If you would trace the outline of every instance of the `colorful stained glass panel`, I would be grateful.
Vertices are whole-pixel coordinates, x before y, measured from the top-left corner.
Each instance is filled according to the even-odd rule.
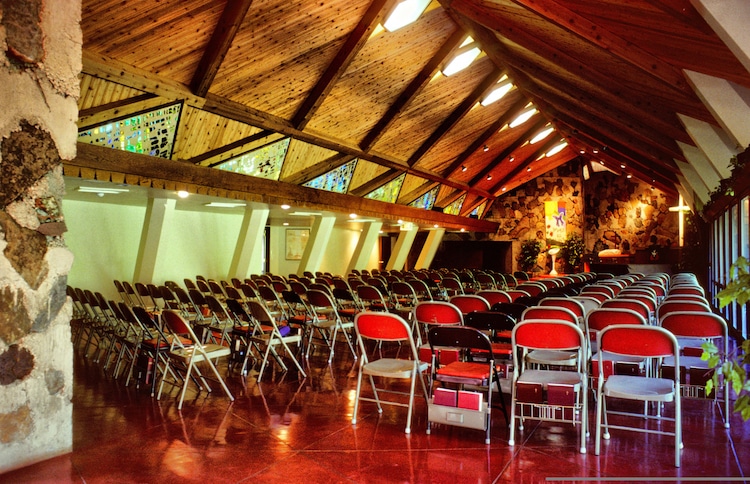
[[[401,187],[406,177],[406,173],[403,174],[371,192],[365,196],[365,198],[377,200],[390,203],[396,203]]]
[[[438,192],[439,186],[436,186],[415,200],[410,203],[409,202],[409,206],[417,208],[422,208],[427,210],[431,210],[433,208],[436,198]]]
[[[80,129],[77,140],[80,142],[169,159],[172,153],[174,141],[182,106],[182,102],[169,105],[167,105],[131,116],[110,121],[101,125]]]
[[[444,208],[443,213],[455,215],[459,215],[462,206],[466,198],[466,194],[464,194],[448,206]]]
[[[290,143],[290,138],[285,138],[231,159],[215,167],[219,169],[244,174],[261,178],[269,179],[278,181],[283,163]]]
[[[318,177],[303,184],[303,186],[328,191],[339,193],[346,193],[357,165],[357,159],[355,159],[338,167]]]

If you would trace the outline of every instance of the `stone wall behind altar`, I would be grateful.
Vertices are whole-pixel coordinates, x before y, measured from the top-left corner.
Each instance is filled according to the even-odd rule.
[[[669,211],[669,207],[677,204],[677,199],[645,183],[606,171],[592,173],[589,180],[583,180],[580,160],[573,160],[567,164],[550,171],[513,190],[498,198],[491,207],[486,218],[499,223],[499,228],[492,240],[512,242],[512,258],[515,271],[521,242],[531,238],[546,241],[545,234],[546,225],[544,201],[564,201],[566,208],[567,234],[578,233],[584,238],[586,253],[595,255],[600,250],[607,248],[618,248],[624,253],[651,250],[653,235],[660,251],[676,248],[678,241],[678,214]],[[537,264],[546,272],[550,270],[550,257],[542,253]]]

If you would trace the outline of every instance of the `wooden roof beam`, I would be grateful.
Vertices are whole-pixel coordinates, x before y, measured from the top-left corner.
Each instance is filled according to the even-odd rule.
[[[545,141],[529,156],[522,160],[515,160],[518,164],[507,174],[490,189],[490,192],[494,194],[502,193],[502,187],[507,185],[509,183],[519,174],[526,170],[529,164],[536,160],[540,156],[548,151],[553,146],[560,142],[558,137],[553,137],[553,138]]]
[[[364,197],[374,190],[388,183],[402,174],[404,171],[395,170],[391,169],[372,179],[353,190],[350,189],[348,193],[355,196]]]
[[[304,130],[307,124],[333,88],[337,81],[345,72],[351,62],[367,41],[371,33],[384,17],[383,7],[392,0],[373,0],[366,12],[339,50],[334,58],[294,115],[291,123],[297,130]]]
[[[542,115],[538,115],[539,119],[535,122],[507,147],[475,176],[469,183],[469,185],[473,186],[485,178],[487,174],[493,170],[516,150],[523,145],[538,131],[545,126],[548,122]]]
[[[408,166],[415,166],[421,157],[425,154],[471,110],[488,89],[496,84],[503,74],[502,70],[495,67],[453,111],[450,115],[446,117],[438,128],[413,152],[408,161]]]
[[[220,18],[206,47],[190,82],[190,89],[197,95],[203,97],[207,94],[236,35],[251,5],[253,0],[233,0],[227,2]]]
[[[453,181],[433,172],[407,166],[404,161],[368,153],[355,146],[342,141],[328,138],[296,129],[286,120],[210,93],[204,98],[195,95],[183,84],[132,66],[107,56],[83,51],[83,72],[92,76],[158,95],[170,100],[182,100],[190,106],[233,120],[263,129],[269,130],[334,151],[346,153],[389,168],[399,170],[458,189],[473,191],[468,185]],[[481,190],[475,192],[481,196],[492,197],[488,192]]]
[[[450,54],[462,41],[466,35],[461,29],[456,29],[453,33],[443,44],[438,51],[422,69],[399,96],[393,104],[391,104],[386,112],[378,121],[372,129],[368,132],[360,143],[360,148],[365,151],[371,149],[403,111],[408,107],[411,102],[422,90],[429,82],[438,70],[443,62]]]
[[[279,180],[287,183],[300,184],[300,185],[316,178],[336,168],[349,162],[356,157],[352,155],[342,153],[338,153],[320,162],[317,163],[289,176],[283,177]]]
[[[495,121],[463,151],[449,167],[444,171],[442,175],[447,178],[452,176],[464,163],[468,159],[505,125],[512,121],[525,107],[528,104],[529,100],[522,96],[516,89],[514,95],[520,98]]]

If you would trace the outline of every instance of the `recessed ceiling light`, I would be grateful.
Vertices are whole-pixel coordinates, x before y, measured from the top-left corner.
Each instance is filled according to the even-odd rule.
[[[359,216],[355,213],[350,213],[349,216],[350,219],[355,219]]]
[[[280,209],[287,210],[291,208],[291,206],[287,204],[282,204],[280,207],[282,208]]]
[[[220,208],[234,208],[243,207],[247,205],[243,202],[210,202],[203,205],[207,207]]]
[[[188,197],[190,193],[184,190],[181,190],[177,192],[178,197],[183,199]]]
[[[129,189],[120,188],[100,187],[80,186],[75,190],[82,193],[110,194],[118,194],[125,193],[129,192]]]

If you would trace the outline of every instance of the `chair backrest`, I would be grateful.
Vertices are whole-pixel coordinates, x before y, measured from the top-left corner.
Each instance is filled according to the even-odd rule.
[[[463,315],[460,309],[453,304],[442,301],[422,301],[415,306],[413,312],[413,318],[417,323],[426,324],[451,325],[461,325],[464,321]]]
[[[478,350],[486,353],[489,360],[494,360],[491,341],[485,333],[474,327],[462,326],[436,326],[429,329],[428,334],[428,340],[431,348],[434,352],[436,348],[443,347],[460,348],[465,349]]]
[[[511,302],[515,302],[517,300],[522,297],[529,297],[532,295],[527,292],[521,289],[510,289],[505,292],[511,297]]]
[[[716,314],[708,312],[678,311],[667,313],[660,321],[660,326],[668,330],[678,337],[685,338],[723,338],[728,345],[728,327],[726,321],[720,316]]]
[[[652,296],[641,292],[637,293],[635,292],[631,292],[628,290],[623,290],[618,296],[618,298],[636,300],[644,304],[648,307],[650,312],[655,312],[657,307],[656,296]]]
[[[196,286],[199,291],[205,295],[211,293],[211,290],[207,280],[201,279],[196,279]]]
[[[331,295],[327,292],[321,290],[315,289],[311,289],[306,293],[308,302],[313,309],[317,309],[322,308],[335,310],[336,306],[333,300]]]
[[[433,300],[433,296],[431,291],[428,285],[424,280],[418,279],[411,279],[407,281],[412,287],[419,301],[429,300],[429,301]]]
[[[671,295],[681,294],[688,295],[705,296],[705,292],[702,287],[701,287],[696,284],[678,284],[671,286],[667,294],[668,296]]]
[[[532,306],[523,311],[521,318],[521,321],[530,320],[547,320],[545,319],[567,321],[576,324],[579,322],[578,317],[569,309],[563,307],[551,306]]]
[[[489,312],[473,312],[468,314],[464,321],[464,325],[484,331],[489,331],[493,333],[504,332],[511,332],[517,321],[517,319],[507,314],[491,311]]]
[[[540,306],[555,307],[559,307],[567,309],[573,313],[580,319],[585,318],[586,311],[583,303],[575,299],[566,297],[548,297],[542,299],[539,304]]]
[[[362,284],[356,288],[358,297],[366,306],[370,307],[374,305],[378,307],[382,307],[384,311],[388,307],[385,299],[385,295],[378,287],[367,284]]]
[[[381,312],[364,311],[357,314],[354,319],[355,330],[359,338],[365,338],[380,341],[411,341],[412,355],[416,360],[416,350],[413,342],[411,329],[408,323],[399,316],[391,313]]]
[[[647,321],[649,321],[651,317],[651,311],[647,305],[640,301],[633,299],[625,298],[621,298],[610,299],[602,302],[600,308],[621,308],[633,310],[642,316]]]
[[[460,280],[455,277],[451,276],[449,277],[444,277],[440,283],[445,290],[451,295],[464,294],[464,287]]]
[[[682,311],[711,312],[711,308],[707,305],[701,302],[695,301],[672,300],[670,301],[663,301],[657,308],[657,319],[660,320],[667,314],[671,312]]]
[[[656,326],[621,324],[615,324],[605,328],[597,335],[598,347],[601,351],[621,355],[648,358],[675,357],[675,372],[679,372],[679,349],[677,341],[674,335],[666,329]]]
[[[710,307],[709,300],[703,296],[692,294],[675,294],[669,293],[662,301],[662,303],[666,302],[675,301],[698,302]]]
[[[592,334],[593,340],[593,334],[602,330],[608,326],[615,324],[627,324],[634,325],[634,324],[647,325],[647,319],[633,310],[621,308],[598,308],[587,314],[586,320],[588,329]]]
[[[519,303],[512,302],[510,303],[497,303],[492,305],[491,311],[503,313],[508,315],[516,319],[516,320],[520,320],[523,313],[528,307],[527,305]]]
[[[464,315],[473,311],[489,311],[492,307],[487,300],[477,295],[463,294],[460,294],[450,297],[449,302],[453,304],[460,309]]]
[[[520,290],[524,291],[533,297],[540,295],[548,289],[542,284],[534,282],[528,281],[516,286],[515,290]]]
[[[614,291],[611,286],[600,284],[593,284],[585,286],[580,293],[581,295],[598,294],[603,294],[609,298],[613,298],[615,295]]]
[[[567,321],[557,320],[529,320],[518,322],[514,327],[512,333],[512,343],[514,348],[520,348],[530,350],[576,350],[580,352],[578,360],[579,367],[583,367],[583,355],[586,345],[582,330],[575,324]],[[520,352],[514,350],[514,365],[518,368]]]
[[[391,291],[392,295],[396,296],[400,299],[404,299],[403,300],[402,304],[409,306],[415,305],[418,301],[416,293],[410,283],[402,281],[394,281],[391,285]]]
[[[511,296],[506,292],[502,290],[493,290],[482,290],[476,293],[477,295],[486,299],[491,306],[497,303],[502,302],[510,303],[512,300]]]

